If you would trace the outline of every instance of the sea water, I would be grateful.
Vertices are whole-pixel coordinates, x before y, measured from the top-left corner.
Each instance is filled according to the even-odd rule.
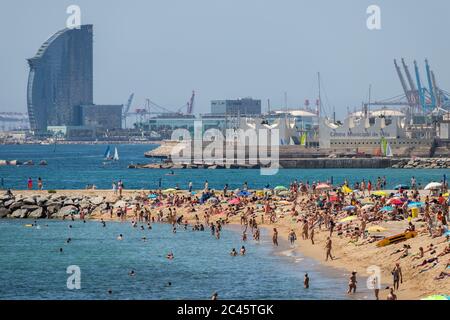
[[[323,267],[316,261],[294,254],[290,247],[275,249],[266,230],[262,230],[262,240],[258,242],[252,240],[242,241],[238,227],[226,227],[221,234],[220,240],[214,239],[209,230],[201,231],[184,230],[181,226],[174,234],[170,224],[153,224],[152,230],[133,228],[129,222],[107,222],[104,228],[100,222],[38,220],[38,226],[24,226],[34,222],[29,220],[0,220],[0,299],[210,299],[213,292],[217,292],[220,299],[361,299],[372,297],[364,287],[365,279],[359,279],[361,293],[354,296],[346,296],[348,274],[342,271]],[[68,266],[76,266],[80,271],[80,289],[73,289],[67,279],[73,275],[67,272]],[[246,255],[233,257],[228,254],[234,247],[238,252],[243,244],[247,250]],[[307,272],[311,278],[310,289],[303,289],[303,276]],[[173,252],[175,258],[169,261],[166,256],[169,251]],[[119,234],[123,234],[123,240],[116,240]],[[128,276],[131,270],[135,270],[135,276]]]
[[[280,169],[276,175],[270,176],[262,176],[259,169],[235,169],[231,170],[191,169],[173,170],[175,174],[170,176],[171,170],[155,169],[127,169],[128,164],[159,162],[161,160],[144,158],[144,153],[156,147],[156,145],[138,145],[126,144],[117,146],[120,158],[119,162],[103,161],[106,145],[0,145],[0,160],[19,160],[23,161],[34,160],[35,166],[0,166],[0,188],[26,189],[29,176],[33,179],[35,188],[38,177],[43,179],[45,189],[81,189],[93,184],[100,189],[110,189],[113,181],[122,180],[126,189],[157,189],[161,183],[161,188],[170,188],[178,186],[183,189],[188,189],[189,180],[193,182],[194,189],[202,189],[207,179],[210,188],[222,189],[225,183],[229,184],[230,189],[241,188],[244,182],[248,182],[249,188],[262,188],[268,184],[273,187],[280,185],[287,185],[295,179],[306,182],[333,180],[334,184],[343,183],[345,178],[351,183],[364,179],[375,184],[378,177],[386,177],[388,190],[400,183],[409,184],[412,176],[424,186],[431,181],[442,181],[444,174],[450,175],[450,169],[422,169],[418,170],[398,169]],[[40,160],[47,160],[48,166],[37,165]]]

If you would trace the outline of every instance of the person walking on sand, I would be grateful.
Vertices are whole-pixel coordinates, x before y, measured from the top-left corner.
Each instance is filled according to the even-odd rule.
[[[353,271],[349,279],[349,283],[348,292],[346,293],[350,294],[353,290],[353,294],[357,293],[356,292],[356,282],[357,284],[356,275],[357,271]]]
[[[312,245],[314,245],[314,228],[311,228],[310,237]]]
[[[327,237],[325,248],[326,250],[326,260],[327,262],[329,257],[332,261],[334,259],[331,253],[332,247],[332,241],[330,237]]]
[[[278,246],[278,232],[276,228],[273,228],[273,238],[272,236],[273,244],[276,246]]]
[[[122,180],[119,180],[118,182],[118,186],[119,196],[121,199],[122,195],[123,188],[123,184]]]
[[[400,266],[399,263],[396,263],[396,265],[392,271],[391,273],[393,276],[393,288],[398,291],[400,282],[401,283],[403,283],[402,271]]]

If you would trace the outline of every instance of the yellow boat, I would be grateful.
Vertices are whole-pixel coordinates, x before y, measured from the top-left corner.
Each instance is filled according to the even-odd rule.
[[[415,231],[411,231],[413,232],[407,232],[396,235],[389,237],[386,238],[380,241],[375,245],[378,247],[382,247],[400,242],[404,241],[408,239],[413,238],[417,236],[417,232]]]

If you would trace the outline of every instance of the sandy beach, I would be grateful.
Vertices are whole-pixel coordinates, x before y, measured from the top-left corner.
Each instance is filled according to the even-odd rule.
[[[405,241],[381,247],[376,247],[376,242],[368,243],[362,237],[355,241],[350,238],[334,232],[332,238],[333,243],[332,254],[336,259],[325,261],[325,242],[329,232],[324,226],[315,228],[314,246],[310,239],[302,240],[301,233],[302,224],[297,216],[291,215],[293,205],[293,201],[282,199],[274,199],[273,202],[276,206],[276,222],[270,223],[268,216],[264,216],[264,223],[262,223],[263,208],[261,204],[250,203],[241,205],[234,215],[228,217],[223,213],[211,215],[210,222],[225,218],[229,224],[240,225],[241,215],[249,207],[255,207],[255,217],[259,227],[267,228],[270,235],[274,227],[278,229],[280,239],[287,240],[289,231],[293,228],[296,233],[297,239],[294,250],[306,256],[316,260],[325,266],[342,269],[349,272],[356,271],[359,278],[358,287],[367,287],[362,278],[368,276],[367,268],[371,266],[378,266],[381,271],[381,281],[380,299],[384,301],[390,290],[386,288],[393,285],[391,272],[397,261],[402,268],[403,282],[395,293],[400,300],[413,299],[420,299],[427,296],[437,294],[450,295],[450,282],[447,276],[440,280],[434,279],[442,272],[448,272],[447,265],[450,259],[450,254],[439,257],[438,261],[429,270],[421,271],[429,266],[414,267],[425,259],[432,257],[427,251],[422,259],[416,259],[415,254],[419,251],[419,247],[427,248],[430,244],[434,245],[436,254],[442,253],[448,245],[448,240],[443,236],[432,238],[428,233],[424,222],[412,219],[418,233],[416,237]],[[118,195],[110,190],[57,190],[54,195],[72,197],[103,197],[104,202],[115,203],[120,200]],[[376,221],[367,223],[367,228],[373,226],[382,227],[386,230],[379,235],[387,237],[404,232],[408,226],[408,219],[398,221]],[[195,206],[195,212],[188,212],[188,206],[182,205],[176,207],[177,216],[183,215],[183,221],[187,220],[191,223],[196,223],[195,214],[203,223],[203,214],[214,205],[209,202]],[[140,195],[148,195],[149,190],[124,190],[121,200],[131,201]],[[47,191],[13,191],[14,196],[21,198],[36,196],[49,196]],[[95,210],[90,214],[89,219],[98,219],[111,220],[110,214],[99,210]],[[171,206],[163,201],[161,206],[150,210],[152,214],[162,209],[165,213]],[[303,209],[301,203],[307,196],[298,194],[296,210],[301,213]],[[402,252],[394,253],[403,249],[405,244],[410,246],[409,252],[404,258],[400,258]],[[188,195],[188,191],[173,191],[178,197]],[[360,221],[355,220],[347,224],[351,226],[359,225]],[[423,198],[430,193],[426,191],[420,191],[420,197]],[[134,220],[133,214],[128,214],[128,220]],[[224,203],[221,207],[223,209],[230,205]],[[387,194],[396,192],[386,190]],[[250,230],[248,237],[252,242]],[[115,213],[112,219],[117,220]],[[218,198],[220,192],[215,192]],[[342,288],[343,292],[348,289]]]

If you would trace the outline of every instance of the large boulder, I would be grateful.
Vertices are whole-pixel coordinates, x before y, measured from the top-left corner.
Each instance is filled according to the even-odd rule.
[[[8,207],[12,205],[15,201],[14,199],[11,199],[6,201],[2,204],[6,207]]]
[[[13,218],[26,218],[27,216],[27,214],[28,210],[26,209],[18,209],[14,211],[11,216]]]
[[[37,198],[36,197],[36,201],[37,205],[41,206],[45,204],[49,199],[47,197],[43,197],[41,196]]]
[[[0,200],[4,201],[12,199],[12,196],[8,194],[5,193],[5,194],[0,195]]]
[[[78,213],[78,209],[74,206],[72,205],[68,205],[70,206],[65,206],[61,208],[58,212],[52,215],[52,218],[63,218],[64,216],[68,216],[72,214],[76,214]]]
[[[29,211],[32,211],[37,209],[38,208],[40,207],[36,205],[23,205],[22,204],[21,209],[25,209]]]
[[[36,202],[35,198],[29,197],[27,198],[26,198],[22,200],[24,204],[27,204],[32,205],[36,204]]]
[[[21,208],[22,206],[23,204],[24,206],[23,202],[19,201],[16,201],[10,205],[9,208],[12,211],[14,211]]]
[[[95,205],[99,205],[103,203],[104,199],[104,198],[99,196],[91,199],[90,198],[91,203]]]
[[[37,219],[42,218],[44,217],[43,213],[43,209],[40,207],[34,210],[30,213],[29,212],[28,218],[30,218]]]
[[[8,209],[3,207],[0,207],[0,218],[4,218],[9,214],[12,212]]]

